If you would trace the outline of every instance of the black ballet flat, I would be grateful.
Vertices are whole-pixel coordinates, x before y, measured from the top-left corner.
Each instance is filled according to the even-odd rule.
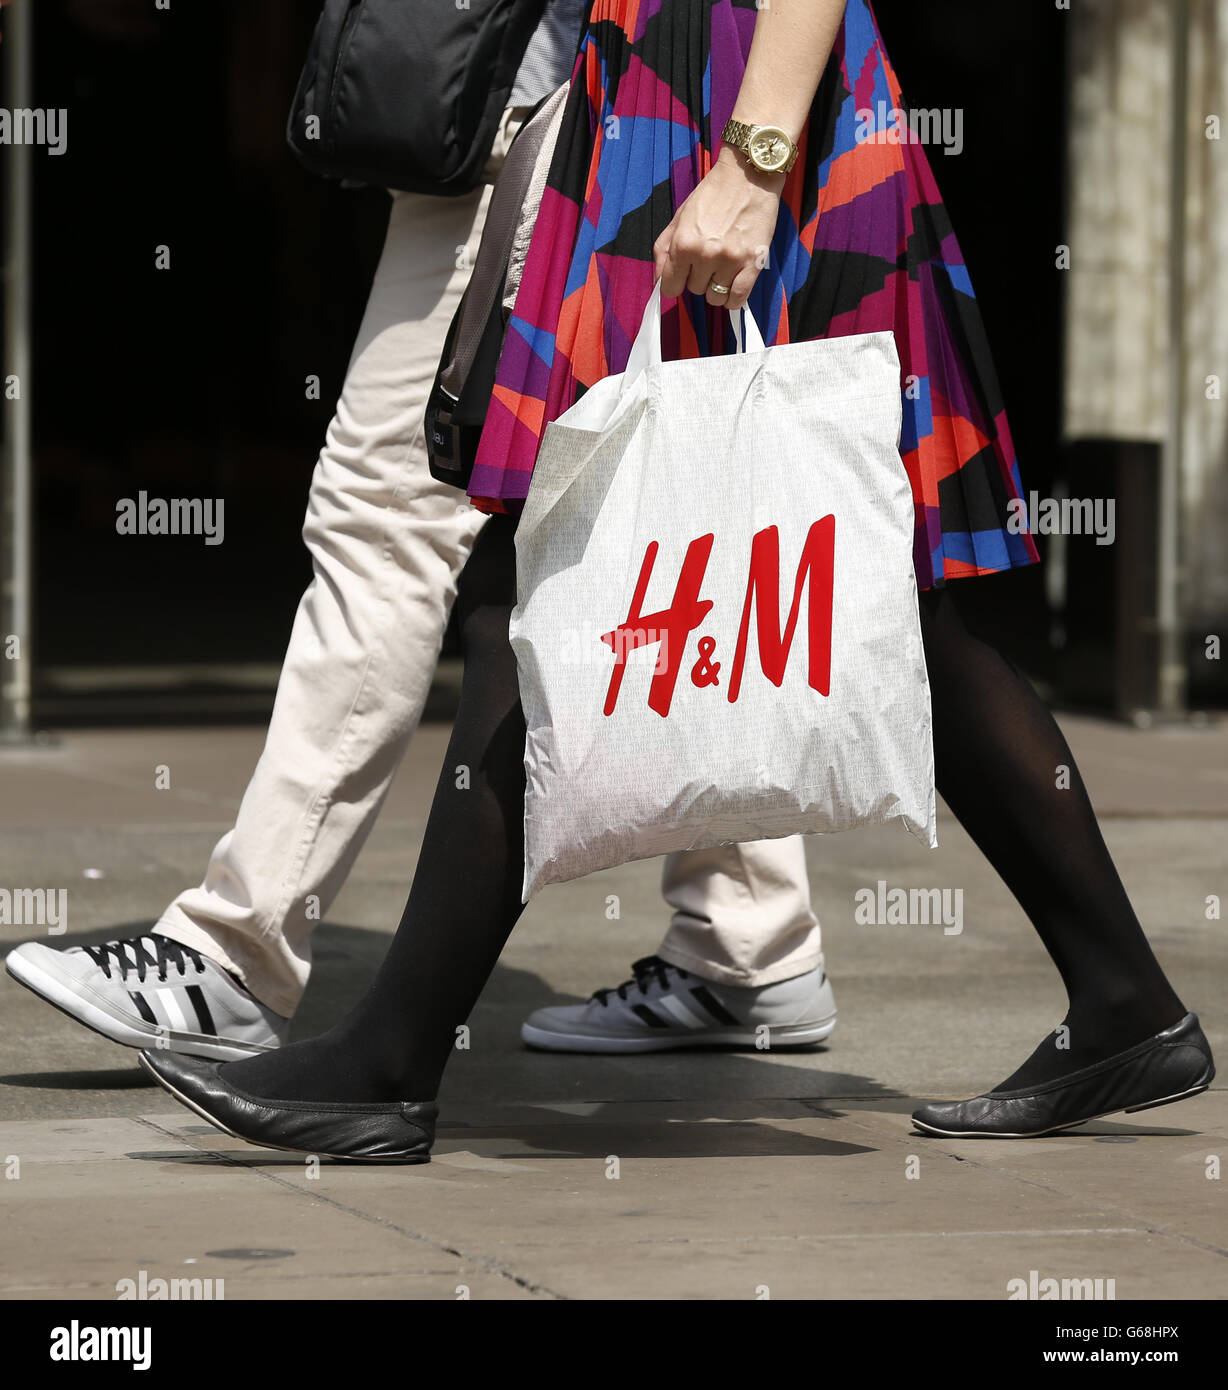
[[[913,1122],[923,1133],[947,1137],[985,1137],[1015,1138],[1039,1136],[1066,1129],[1118,1111],[1135,1112],[1181,1100],[1206,1090],[1215,1074],[1211,1050],[1195,1014],[1189,1013],[1178,1023],[1133,1048],[1058,1080],[1033,1088],[993,1091],[966,1101],[932,1103],[913,1113]]]
[[[218,1061],[163,1052],[142,1051],[139,1062],[169,1094],[223,1132],[259,1146],[355,1162],[395,1164],[428,1163],[438,1110],[434,1102],[363,1104],[280,1101],[247,1095],[220,1077]]]

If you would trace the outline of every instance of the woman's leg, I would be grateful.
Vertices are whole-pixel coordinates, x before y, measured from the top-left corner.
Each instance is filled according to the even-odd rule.
[[[494,516],[481,533],[459,582],[456,609],[465,662],[461,700],[443,769],[436,790],[409,899],[389,952],[367,994],[341,1022],[320,1037],[221,1067],[223,1079],[249,1094],[282,1100],[369,1102],[433,1100],[457,1034],[482,990],[519,915],[523,870],[524,724],[508,627],[515,596],[514,520]]]
[[[1106,847],[1072,754],[1050,711],[1015,666],[965,627],[949,587],[921,594],[922,629],[932,694],[935,761],[938,791],[1022,905],[1058,969],[1069,995],[1068,1036],[1054,1032],[999,1089],[1034,1086],[1114,1055],[1181,1020],[1185,1011],[1152,953]]]

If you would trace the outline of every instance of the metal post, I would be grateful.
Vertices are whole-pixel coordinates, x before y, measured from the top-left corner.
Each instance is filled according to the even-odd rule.
[[[3,431],[3,451],[0,455],[0,742],[27,741],[30,734],[32,648],[31,557],[32,525],[29,290],[31,277],[30,232],[32,146],[14,143],[0,150],[0,171],[3,175],[4,253],[2,277],[4,309],[3,359],[0,363],[0,427]],[[11,110],[31,107],[33,5],[22,3],[5,9],[0,57],[4,65],[6,100]]]
[[[1163,718],[1178,718],[1185,712],[1187,680],[1184,649],[1181,554],[1181,472],[1184,448],[1184,420],[1187,362],[1184,316],[1187,220],[1187,122],[1190,22],[1189,0],[1174,0],[1171,64],[1171,115],[1168,297],[1169,368],[1168,377],[1167,425],[1161,453],[1157,516],[1157,714]]]

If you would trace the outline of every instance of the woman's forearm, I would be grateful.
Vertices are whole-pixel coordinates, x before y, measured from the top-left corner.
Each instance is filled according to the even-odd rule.
[[[759,273],[766,263],[779,215],[779,201],[788,176],[759,169],[737,147],[720,142],[706,175],[687,198],[654,244],[654,257],[663,295],[673,297],[686,290],[705,295],[709,305],[738,309],[744,306]],[[796,142],[807,124],[815,95],[844,15],[845,0],[762,0],[739,92],[731,114],[744,124],[778,126]]]
[[[796,141],[807,122],[815,93],[828,61],[845,10],[845,0],[765,0],[758,13],[742,84],[732,112],[733,119],[754,124],[780,126]]]

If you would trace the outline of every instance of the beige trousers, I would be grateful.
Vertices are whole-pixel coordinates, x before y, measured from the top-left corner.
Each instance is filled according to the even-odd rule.
[[[423,709],[462,568],[485,519],[458,491],[431,478],[422,421],[444,339],[476,257],[490,195],[490,184],[462,199],[394,193],[386,240],[336,411],[314,472],[303,534],[315,572],[296,614],[264,749],[241,801],[235,826],[214,847],[202,885],[183,892],[165,909],[156,930],[218,959],[270,1008],[288,1016],[297,1007],[310,971],[312,930],[343,884],[374,822]],[[674,914],[659,955],[675,964],[728,985],[763,985],[807,971],[820,959],[820,932],[811,905],[800,839],[739,845],[669,858],[662,887]],[[485,172],[492,181],[527,109],[508,108]]]

